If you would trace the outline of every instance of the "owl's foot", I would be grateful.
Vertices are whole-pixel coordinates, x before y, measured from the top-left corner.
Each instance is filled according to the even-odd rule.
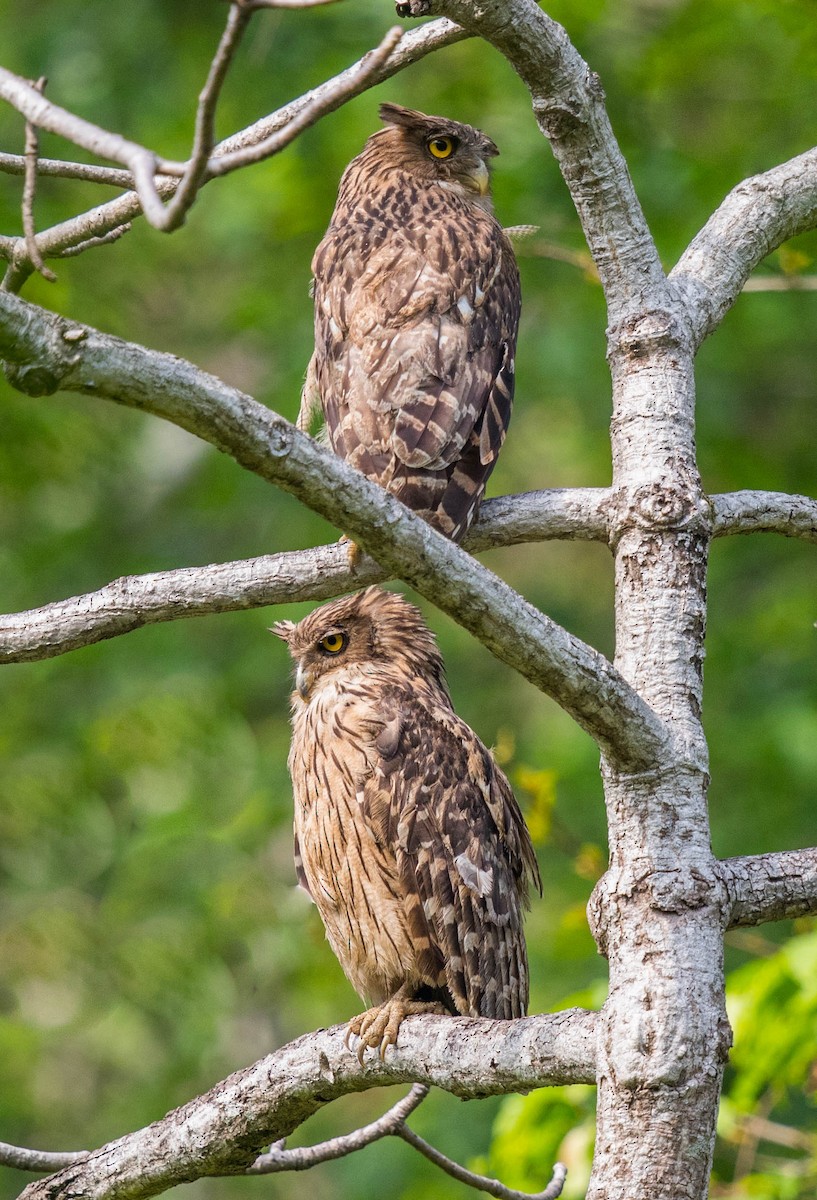
[[[419,1001],[408,998],[402,987],[394,996],[382,1004],[374,1007],[350,1020],[344,1042],[351,1051],[350,1038],[355,1037],[359,1039],[356,1053],[361,1066],[366,1048],[378,1049],[381,1060],[385,1058],[387,1048],[396,1043],[400,1025],[407,1016],[428,1013],[445,1015],[447,1010],[438,1001]]]

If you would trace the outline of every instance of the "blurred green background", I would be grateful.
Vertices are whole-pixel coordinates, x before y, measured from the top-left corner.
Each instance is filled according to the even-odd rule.
[[[300,1033],[344,1020],[360,1007],[325,942],[317,914],[294,888],[287,753],[289,671],[285,649],[264,631],[274,616],[300,617],[310,606],[294,606],[156,626],[46,662],[0,670],[0,1139],[49,1149],[92,1146],[144,1124]],[[541,232],[519,252],[524,294],[515,418],[490,492],[610,483],[603,295],[586,269],[549,257],[549,247],[581,253],[582,236],[568,196],[517,76],[487,45],[466,42],[424,61],[327,118],[275,159],[209,185],[181,231],[162,236],[140,221],[115,245],[55,264],[59,282],[30,281],[23,296],[117,335],[184,356],[293,419],[311,346],[310,257],[328,221],[340,172],[377,124],[376,106],[384,98],[479,124],[500,144],[494,195],[503,224],[538,224]],[[0,608],[12,612],[95,588],[120,575],[256,555],[334,540],[337,531],[193,437],[138,413],[67,394],[32,401],[0,381]],[[611,117],[667,267],[734,184],[812,146],[817,139],[817,29],[813,0],[560,0],[549,7],[604,82]],[[711,741],[713,845],[721,856],[814,845],[817,766],[817,555],[808,544],[761,536],[718,541],[712,549],[705,719]],[[528,919],[533,1011],[604,1000],[606,971],[587,929],[583,906],[607,859],[597,749],[560,711],[428,604],[421,604],[442,645],[457,709],[504,760],[533,828],[546,889]],[[45,75],[54,101],[173,157],[186,157],[196,98],[226,15],[222,0],[7,0],[0,10],[2,65],[31,78]],[[817,1003],[815,924],[807,921],[729,935],[730,1009],[738,1031],[716,1161],[716,1195],[813,1198]],[[699,356],[699,454],[708,491],[761,488],[817,495],[817,291],[746,293]],[[411,1122],[450,1154],[538,1190],[557,1155],[571,1165],[567,1196],[582,1195],[592,1138],[591,1089],[566,1089],[477,1104],[433,1094]],[[224,137],[356,60],[394,21],[387,0],[353,0],[321,11],[257,14],[223,93],[218,134]],[[484,560],[547,613],[606,653],[612,654],[612,561],[603,547],[557,544],[496,550]],[[304,1175],[197,1183],[196,1196],[366,1197],[370,1195],[460,1197],[467,1191],[392,1141]],[[373,1118],[397,1093],[369,1092],[320,1112],[297,1137],[311,1142]],[[110,191],[84,184],[43,181],[35,208],[40,229],[109,197]],[[757,277],[814,273],[817,237],[802,237],[769,258]],[[20,180],[0,176],[1,232],[18,233]],[[20,152],[23,122],[9,109],[0,110],[0,147]],[[25,1177],[0,1169],[0,1199],[18,1194]],[[57,139],[43,135],[44,155],[79,157]],[[782,1145],[758,1119],[796,1132]]]

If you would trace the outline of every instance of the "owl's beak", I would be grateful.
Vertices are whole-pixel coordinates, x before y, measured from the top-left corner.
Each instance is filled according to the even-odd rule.
[[[480,159],[477,166],[466,177],[468,181],[479,195],[484,196],[489,192],[490,186],[490,174],[487,166],[484,161]]]
[[[305,669],[301,663],[299,663],[296,670],[295,682],[297,690],[302,700],[307,701],[312,683],[312,674],[309,670]]]

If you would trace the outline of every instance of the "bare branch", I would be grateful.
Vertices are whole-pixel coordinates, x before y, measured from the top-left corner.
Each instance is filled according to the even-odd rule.
[[[772,492],[746,490],[712,497],[714,516],[713,535],[717,537],[733,534],[746,534],[760,532],[775,532],[783,535],[817,542],[817,500],[804,496]]]
[[[423,58],[426,54],[465,39],[469,34],[449,20],[441,18],[405,35],[391,55],[372,72],[365,72],[368,54],[339,74],[241,131],[227,138],[216,147],[210,161],[210,168],[223,156],[253,146],[275,135],[312,105],[320,105],[323,114],[333,111],[352,97],[383,81]],[[69,247],[97,245],[114,229],[121,229],[142,213],[140,198],[134,190],[124,195],[41,232],[38,236],[38,244],[44,257],[59,256]],[[31,272],[31,265],[16,259],[5,280],[9,291],[17,291]],[[153,183],[159,196],[165,199],[172,197],[179,185],[178,178],[160,173]],[[0,254],[9,260],[19,239],[0,239]],[[101,168],[86,168],[92,171],[105,171],[110,177],[99,182],[114,182],[114,176],[123,173]],[[186,164],[171,164],[177,176],[183,173]],[[71,176],[75,168],[85,171],[80,164],[64,164],[71,170],[65,174]],[[124,186],[135,187],[132,173],[126,172],[127,181]],[[0,169],[11,161],[14,156],[6,156],[0,162]],[[48,174],[63,174],[55,167],[48,167]]]
[[[602,85],[571,43],[565,30],[530,0],[435,0],[434,11],[444,13],[464,28],[492,43],[507,59],[529,89],[539,127],[549,142],[569,189],[605,291],[611,322],[614,326],[644,310],[645,297],[661,306],[667,294],[666,278],[640,204],[606,112]]]
[[[817,291],[817,275],[793,274],[776,275],[764,274],[747,279],[743,287],[743,292]]]
[[[337,0],[238,0],[243,6],[255,9],[304,9],[329,5],[339,2]]]
[[[538,1193],[527,1193],[512,1189],[491,1178],[479,1175],[468,1170],[445,1156],[402,1123],[396,1134],[421,1153],[433,1163],[460,1182],[504,1200],[554,1200],[561,1195],[568,1170],[563,1163],[554,1164],[551,1181],[545,1189]]]
[[[39,150],[39,140],[36,127],[30,122],[26,122],[25,131],[25,161],[24,184],[22,200],[22,223],[28,256],[35,269],[48,281],[56,282],[56,275],[46,267],[37,244],[34,216],[34,203],[36,194]],[[45,77],[41,77],[34,86],[41,94],[46,84]]]
[[[34,1150],[0,1142],[0,1165],[25,1171],[38,1172],[52,1172],[67,1167],[88,1157],[89,1151],[65,1152],[48,1152]]]
[[[377,1120],[350,1133],[313,1146],[291,1149],[285,1149],[283,1142],[276,1144],[267,1153],[260,1155],[247,1170],[247,1174],[265,1174],[291,1170],[305,1170],[324,1162],[334,1160],[357,1151],[387,1136],[394,1135],[407,1118],[428,1095],[429,1089],[426,1085],[414,1084],[407,1096],[402,1098]]]
[[[561,1083],[594,1082],[596,1014],[579,1009],[509,1021],[423,1016],[408,1018],[401,1026],[398,1045],[388,1052],[385,1063],[374,1053],[361,1064],[344,1045],[345,1025],[305,1035],[246,1069],[235,1073],[203,1095],[142,1130],[122,1137],[55,1175],[28,1185],[22,1195],[28,1200],[55,1200],[68,1194],[98,1200],[127,1195],[132,1200],[155,1195],[176,1184],[207,1176],[246,1173],[264,1146],[287,1136],[318,1108],[344,1094],[407,1081],[436,1086],[468,1098]]]
[[[75,256],[90,248],[111,244],[118,240],[131,229],[131,222],[113,229],[101,236],[90,237],[85,241],[56,252],[55,257],[66,258]]]
[[[162,231],[169,232],[179,227],[194,202],[206,175],[208,162],[215,143],[215,114],[218,98],[230,65],[252,14],[254,8],[240,2],[230,4],[226,26],[210,68],[197,108],[191,157],[183,169],[178,188],[167,205],[163,205],[151,176],[138,190],[143,210],[150,223]]]
[[[404,34],[398,25],[390,29],[377,48],[372,51],[361,60],[357,74],[350,78],[338,77],[334,87],[326,90],[301,109],[282,130],[269,136],[254,146],[218,155],[209,163],[208,172],[210,177],[226,174],[238,168],[264,160],[279,152],[293,141],[304,130],[317,122],[320,118],[363,90],[367,82],[379,76],[384,65],[394,52]]]
[[[350,535],[389,572],[403,578],[482,641],[496,655],[552,697],[597,740],[612,761],[627,770],[648,769],[673,748],[686,763],[686,747],[603,656],[546,617],[500,579],[377,486],[278,415],[188,363],[66,321],[10,295],[0,293],[0,356],[22,365],[6,371],[12,384],[28,394],[42,395],[61,388],[87,393],[153,413],[205,439],[253,472],[288,491]]]
[[[61,160],[38,158],[37,169],[39,175],[43,175],[110,185],[120,188],[133,188],[133,177],[129,171]],[[16,155],[0,152],[0,172],[16,175],[24,175],[26,167],[25,155]]]
[[[34,610],[0,616],[0,663],[40,660],[130,632],[145,625],[209,614],[307,600],[321,600],[386,579],[387,573],[370,558],[362,558],[351,570],[347,546],[337,544],[245,560],[120,578],[94,592],[49,604]],[[605,536],[604,504],[608,489],[563,489],[496,498],[485,502],[479,520],[464,543],[471,552],[532,541],[570,537],[603,540]]]
[[[721,875],[732,908],[727,927],[751,926],[766,922],[817,913],[817,848],[725,859],[719,864]]]
[[[813,149],[766,172],[737,184],[688,247],[670,274],[670,279],[683,297],[696,345],[700,344],[719,324],[740,293],[752,271],[766,255],[790,238],[817,226],[817,149]]]

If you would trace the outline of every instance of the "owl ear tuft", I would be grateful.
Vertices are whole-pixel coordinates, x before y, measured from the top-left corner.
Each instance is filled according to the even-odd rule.
[[[380,105],[379,110],[380,119],[387,124],[414,128],[419,121],[427,122],[428,118],[423,114],[396,104],[387,102]]]
[[[269,632],[288,643],[295,628],[295,623],[289,620],[282,620],[274,624],[268,628]]]

